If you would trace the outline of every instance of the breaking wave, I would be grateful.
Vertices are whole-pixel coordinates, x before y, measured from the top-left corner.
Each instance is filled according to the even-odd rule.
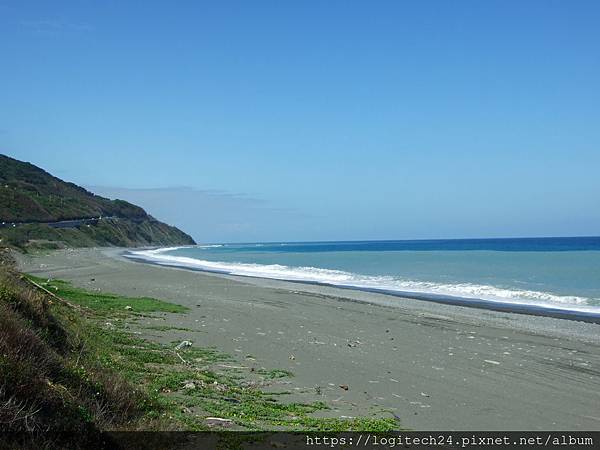
[[[175,256],[166,254],[176,248],[159,248],[161,249],[132,251],[127,256],[165,266],[180,267],[235,275],[292,281],[299,281],[351,288],[387,291],[400,295],[410,296],[412,294],[452,297],[463,300],[481,300],[539,307],[560,309],[588,313],[600,313],[600,307],[590,304],[590,299],[584,297],[560,295],[544,292],[512,289],[493,286],[468,283],[449,284],[409,280],[388,276],[369,276],[344,271],[311,267],[295,267],[276,264],[263,264],[241,263],[210,261],[181,256]]]

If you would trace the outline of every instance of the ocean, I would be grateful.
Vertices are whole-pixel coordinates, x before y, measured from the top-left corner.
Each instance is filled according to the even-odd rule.
[[[438,240],[371,241],[217,244],[130,251],[126,256],[155,264],[246,276],[313,283],[380,292],[405,297],[483,307],[508,306],[518,310],[524,309],[572,312],[578,314],[600,315],[600,237],[572,237],[564,238],[472,239]]]

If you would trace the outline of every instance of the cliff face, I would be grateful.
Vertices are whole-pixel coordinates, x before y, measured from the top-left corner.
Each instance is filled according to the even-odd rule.
[[[0,155],[0,245],[8,245],[23,248],[34,246],[52,248],[64,246],[133,246],[156,245],[190,245],[195,243],[191,237],[177,228],[158,221],[146,213],[143,208],[122,200],[112,200],[94,194],[77,185],[62,180],[31,164]]]

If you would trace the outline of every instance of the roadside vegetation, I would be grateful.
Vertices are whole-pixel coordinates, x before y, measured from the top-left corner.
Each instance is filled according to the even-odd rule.
[[[22,432],[40,447],[101,447],[101,430],[293,430],[334,431],[357,430],[386,431],[399,428],[396,419],[355,419],[317,418],[311,414],[329,407],[323,402],[303,403],[285,402],[285,393],[266,392],[261,388],[273,380],[294,376],[285,370],[260,370],[252,374],[240,372],[231,358],[214,349],[183,343],[162,344],[141,338],[133,332],[140,316],[160,314],[185,314],[187,309],[177,304],[150,298],[133,298],[79,289],[66,282],[21,275],[13,270],[7,251],[0,266],[0,422],[5,430]],[[47,429],[64,434],[46,433]]]
[[[193,244],[194,242],[189,236],[176,228],[150,218],[137,220],[123,218],[113,219],[104,219],[96,224],[81,225],[75,228],[54,228],[45,224],[28,224],[0,227],[0,245],[14,248],[22,251],[43,250],[49,250],[70,247],[86,247],[109,246],[130,247],[150,245],[175,245]]]

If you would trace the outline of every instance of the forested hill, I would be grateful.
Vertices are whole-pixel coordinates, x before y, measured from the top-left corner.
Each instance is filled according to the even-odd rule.
[[[77,246],[95,246],[180,245],[195,244],[191,237],[175,227],[163,223],[150,216],[140,207],[123,200],[112,200],[94,194],[81,187],[53,176],[35,165],[17,160],[0,154],[0,239],[0,243],[21,247],[37,242],[43,242],[47,248],[49,242],[54,242],[58,245]],[[62,221],[75,221],[67,224],[56,224]]]

